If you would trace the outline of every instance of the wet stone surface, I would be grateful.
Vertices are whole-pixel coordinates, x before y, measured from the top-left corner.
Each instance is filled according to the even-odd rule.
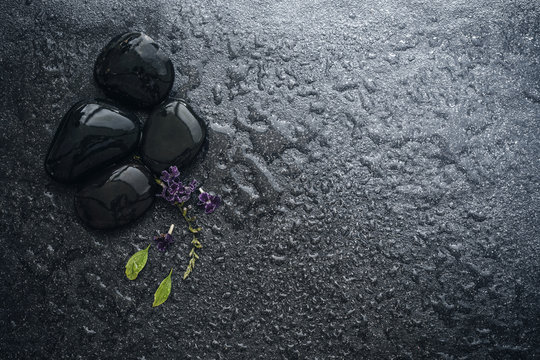
[[[174,165],[181,169],[185,168],[190,165],[201,149],[206,138],[207,130],[207,126],[203,120],[195,113],[191,107],[182,101],[173,100],[157,108],[150,116],[146,122],[144,128],[140,151],[143,161],[152,171],[158,175],[163,171]]]
[[[60,182],[68,183],[75,182],[131,154],[137,147],[140,137],[140,124],[138,118],[133,114],[120,109],[109,102],[98,100],[84,100],[74,105],[64,116],[58,127],[45,159],[45,170],[51,177]]]
[[[539,217],[540,11],[533,1],[374,1],[255,1],[149,2],[139,1],[86,2],[38,0],[11,3],[0,15],[3,48],[0,60],[0,164],[0,227],[2,236],[0,346],[5,358],[250,359],[532,359],[540,357],[539,306],[540,302]],[[179,214],[161,200],[133,224],[108,232],[87,230],[72,209],[75,190],[52,181],[40,166],[62,116],[78,99],[104,96],[91,77],[96,56],[112,36],[127,31],[144,31],[171,57],[177,75],[171,94],[200,106],[200,116],[208,122],[208,147],[203,161],[196,160],[184,177],[199,179],[204,189],[223,195],[224,205],[210,216],[199,215],[204,227],[199,261],[187,282],[173,277],[172,295],[162,307],[151,309],[154,289],[172,267],[183,272],[188,259],[190,236],[179,232],[170,252],[151,252],[147,266],[133,283],[122,276],[128,256],[147,246],[156,231],[165,231],[171,223],[181,224]]]

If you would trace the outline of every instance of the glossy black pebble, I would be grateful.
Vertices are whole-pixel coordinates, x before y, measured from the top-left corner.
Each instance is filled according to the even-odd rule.
[[[150,172],[143,165],[124,165],[119,167],[108,169],[85,184],[75,195],[75,209],[80,218],[91,227],[98,229],[108,229],[118,227],[129,223],[141,216],[152,204],[156,196],[157,186]]]
[[[150,37],[143,33],[137,32],[130,32],[115,37],[105,47],[97,58],[94,69],[94,76],[96,81],[103,89],[108,96],[136,107],[147,107],[155,105],[163,101],[170,91],[174,81],[174,66],[168,57]]]
[[[72,183],[93,171],[111,164],[130,154],[137,147],[140,136],[140,126],[139,121],[135,115],[124,111],[106,102],[99,100],[85,100],[74,105],[65,115],[58,128],[48,151],[45,161],[45,170],[55,180],[66,183]]]
[[[191,162],[200,150],[204,142],[206,135],[206,125],[193,111],[187,104],[182,101],[173,101],[163,105],[154,111],[146,122],[143,131],[141,146],[141,153],[143,161],[151,170],[158,174],[163,170],[167,169],[171,165],[175,165],[180,168],[185,166]]]

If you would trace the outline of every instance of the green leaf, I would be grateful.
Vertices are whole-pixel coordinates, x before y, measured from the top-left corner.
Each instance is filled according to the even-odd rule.
[[[154,295],[154,301],[152,306],[154,307],[158,306],[162,304],[166,301],[170,294],[172,284],[171,277],[173,269],[172,268],[169,274],[161,283],[156,291]]]
[[[132,256],[127,262],[126,267],[125,274],[129,280],[135,280],[140,272],[145,266],[147,262],[148,256],[148,251],[151,244],[149,244],[147,248],[139,251]]]

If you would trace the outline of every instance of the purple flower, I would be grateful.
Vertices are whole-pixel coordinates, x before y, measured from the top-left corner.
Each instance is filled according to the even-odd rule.
[[[168,234],[161,234],[158,236],[154,236],[154,240],[156,243],[159,250],[163,252],[167,250],[170,245],[174,242],[174,240],[173,236],[167,233]]]
[[[174,205],[177,203],[183,203],[189,200],[192,194],[195,190],[198,184],[196,180],[191,181],[190,185],[184,185],[178,178],[180,174],[176,166],[170,166],[169,171],[165,170],[163,171],[160,178],[163,182],[162,183],[163,188],[162,192],[159,196],[163,197],[165,200]]]
[[[170,194],[175,194],[180,190],[181,182],[177,182],[171,181],[167,189],[167,192]]]
[[[165,170],[163,170],[161,174],[160,179],[164,182],[168,184],[171,179],[171,176],[169,172]]]
[[[197,180],[192,180],[190,184],[187,186],[185,186],[185,192],[190,194],[194,192],[198,185],[198,184]]]
[[[162,171],[160,179],[168,185],[173,181],[180,176],[179,169],[175,166],[169,166],[169,171],[165,170]]]
[[[177,167],[178,166],[170,166],[169,171],[171,175],[171,176],[175,178],[180,176],[180,173]]]
[[[205,213],[209,214],[215,211],[218,206],[220,205],[221,201],[220,197],[216,195],[212,195],[208,193],[201,190],[201,193],[198,198],[199,200],[199,205],[203,205],[205,209]]]
[[[163,197],[166,201],[174,204],[174,203],[176,200],[175,194],[170,194],[167,187],[163,187],[162,192],[161,194],[157,195],[158,196]]]
[[[181,204],[189,200],[189,196],[183,195],[178,193],[176,194],[175,195],[174,202],[171,202],[174,204],[179,203],[177,204]]]

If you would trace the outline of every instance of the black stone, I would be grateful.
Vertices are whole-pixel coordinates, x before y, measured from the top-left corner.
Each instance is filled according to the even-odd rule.
[[[109,169],[98,176],[88,181],[77,193],[75,197],[75,209],[80,218],[91,227],[98,229],[108,229],[117,227],[127,224],[141,216],[153,203],[157,190],[157,186],[151,174],[144,166],[131,164]]]
[[[174,80],[174,68],[170,59],[159,47],[157,43],[144,33],[136,32],[130,32],[115,37],[105,47],[97,58],[94,69],[94,76],[96,81],[103,89],[107,96],[136,107],[147,107],[155,105],[163,101],[171,90]]]
[[[158,173],[172,165],[176,165],[180,168],[189,164],[197,154],[203,145],[206,135],[206,124],[195,113],[191,107],[182,101],[171,101],[155,110],[145,124],[143,131],[141,147],[141,153],[144,163],[153,171]]]
[[[69,183],[75,182],[97,169],[105,167],[114,163],[131,153],[137,146],[140,136],[140,126],[138,118],[133,114],[120,109],[102,100],[86,100],[77,103],[65,114],[58,128],[48,151],[45,161],[45,170],[51,177],[60,182]]]

